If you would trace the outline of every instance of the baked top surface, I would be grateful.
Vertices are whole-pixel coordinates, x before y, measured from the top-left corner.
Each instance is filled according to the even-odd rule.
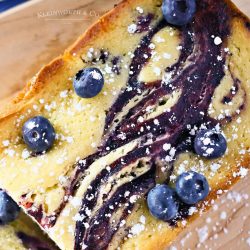
[[[113,103],[121,89],[127,81],[129,69],[122,68],[120,74],[113,77],[107,72],[107,85],[102,96],[89,101],[79,99],[72,91],[70,78],[80,69],[93,63],[88,56],[89,49],[93,47],[95,52],[100,53],[100,48],[104,48],[110,53],[112,57],[126,53],[124,65],[131,63],[132,59],[128,54],[133,52],[147,31],[141,33],[131,34],[127,31],[127,27],[140,15],[136,9],[137,5],[141,5],[145,13],[154,13],[155,16],[151,22],[153,28],[162,17],[156,1],[142,1],[133,3],[127,2],[117,8],[130,10],[121,18],[117,17],[113,12],[113,17],[118,27],[109,24],[104,31],[102,22],[94,28],[61,58],[42,70],[30,88],[26,91],[24,99],[20,98],[19,102],[7,113],[2,113],[1,138],[5,145],[9,143],[8,147],[2,149],[2,167],[7,170],[2,172],[3,185],[16,200],[20,202],[28,208],[30,204],[38,208],[40,204],[46,204],[46,214],[51,215],[62,201],[64,182],[60,176],[72,176],[74,172],[73,164],[77,157],[84,158],[97,150],[95,146],[100,144],[106,116],[105,112]],[[209,177],[213,191],[229,184],[227,179],[234,173],[238,173],[237,168],[246,168],[248,153],[239,154],[238,146],[247,152],[248,142],[246,134],[248,131],[248,121],[245,106],[236,119],[230,112],[233,120],[229,122],[222,118],[223,129],[227,137],[232,140],[229,146],[229,151],[225,157],[218,162],[212,162],[220,165],[220,170],[215,173],[209,170],[212,163],[211,161],[200,163],[196,156],[189,153],[179,155],[175,163],[177,172],[179,166],[188,159],[188,163],[185,169],[195,166]],[[222,104],[218,104],[223,95],[228,94],[232,84],[232,77],[226,75],[221,87],[215,90],[215,110],[210,114],[214,118],[219,115],[222,110],[237,111],[242,101],[247,105],[247,96],[242,95],[243,91],[248,92],[247,82],[249,77],[243,66],[248,65],[249,51],[247,41],[249,34],[246,28],[245,19],[237,15],[230,22],[230,35],[228,39],[223,39],[223,48],[229,48],[232,55],[226,57],[234,75],[240,80],[244,90],[235,96],[232,107],[228,107]],[[62,132],[54,149],[43,156],[25,158],[28,154],[25,150],[25,146],[20,141],[16,141],[18,131],[16,124],[20,127],[24,120],[37,113],[42,114],[50,118],[58,131]],[[159,241],[159,248],[173,238],[179,229],[173,229],[164,224],[160,232],[154,232],[152,239],[148,238],[153,233],[149,230],[157,227],[158,222],[149,215],[146,208],[141,207],[131,220],[135,221],[143,215],[147,218],[146,229],[140,236],[127,241],[131,246],[142,244],[146,238],[154,247],[158,238],[166,233],[170,236]],[[55,226],[50,229],[51,237],[56,240],[60,238],[62,231],[65,239],[66,249],[70,249],[72,242],[72,231],[69,226],[74,226],[73,215],[77,213],[79,207],[73,208],[79,201],[75,199],[64,208],[64,215],[59,217]],[[170,49],[169,53],[172,57],[168,65],[162,65],[166,68],[177,61],[181,52],[175,49],[181,42],[179,31],[174,29],[166,28],[159,31],[160,36],[172,41],[169,46],[157,45],[155,49],[164,50]],[[153,82],[158,76],[144,65],[139,77],[143,83],[143,77]],[[171,106],[182,93],[175,90],[167,105]],[[106,67],[111,62],[103,63],[97,62],[96,65],[105,71],[109,71]],[[129,143],[122,149],[129,150],[138,144]],[[117,38],[124,34],[124,43],[117,44]],[[6,173],[11,174],[15,178],[15,182],[6,178]],[[92,169],[95,177],[98,166],[98,161]],[[112,161],[122,152],[114,153]],[[81,187],[76,194],[81,199]],[[243,32],[239,34],[233,32],[239,29]],[[92,44],[86,47],[82,46],[87,42]],[[103,30],[98,37],[99,29]],[[112,83],[112,78],[115,78],[115,84]],[[161,62],[160,64],[151,68],[162,66]],[[135,13],[130,13],[132,8]],[[233,17],[231,11],[229,17]],[[246,139],[242,140],[243,134]],[[92,43],[93,36],[96,36]],[[102,38],[107,36],[107,40]],[[235,154],[234,159],[231,154]],[[24,174],[28,178],[23,178]],[[110,18],[106,17],[105,21]],[[58,155],[64,156],[59,158]]]

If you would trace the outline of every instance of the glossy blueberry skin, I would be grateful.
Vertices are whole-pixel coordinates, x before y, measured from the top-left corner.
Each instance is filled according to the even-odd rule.
[[[189,171],[184,173],[177,177],[176,184],[176,191],[179,198],[182,201],[186,204],[191,205],[197,204],[199,202],[205,199],[209,193],[209,185],[206,178],[202,175],[193,171]]]
[[[104,85],[104,78],[101,72],[98,68],[85,68],[87,69],[80,70],[76,75],[73,81],[73,83],[74,89],[77,95],[83,98],[92,98],[98,95],[101,91]]]
[[[177,202],[176,195],[175,191],[171,188],[166,185],[162,184],[164,185],[158,185],[151,189],[149,193],[148,192],[147,202],[150,213],[155,217],[159,219],[164,221],[168,221],[174,219],[178,213],[179,203]]]
[[[215,159],[220,157],[224,155],[227,149],[227,142],[225,137],[220,133],[213,130],[202,130],[197,133],[197,134],[195,138],[194,145],[195,152],[199,155],[208,159]]]
[[[41,153],[46,151],[50,149],[52,146],[54,142],[55,138],[55,131],[51,123],[45,118],[41,116],[37,116],[32,118],[25,122],[25,123],[22,130],[23,136],[24,141],[31,151],[35,153]]]
[[[13,221],[18,217],[20,210],[20,209],[18,206],[7,193],[2,190],[0,190],[0,225],[4,225],[9,223]]]
[[[166,21],[171,24],[177,26],[182,26],[188,24],[193,18],[196,11],[196,0],[163,0],[162,9],[163,15]]]

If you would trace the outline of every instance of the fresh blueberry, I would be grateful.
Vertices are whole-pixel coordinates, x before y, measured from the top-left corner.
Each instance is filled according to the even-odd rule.
[[[54,142],[55,138],[55,131],[51,123],[45,118],[41,116],[36,116],[26,121],[22,129],[24,142],[25,142],[28,147],[35,153],[41,153],[51,148]]]
[[[179,205],[176,198],[176,194],[174,190],[166,185],[162,184],[164,185],[158,185],[151,190],[148,194],[147,201],[148,207],[152,215],[157,218],[164,221],[168,221],[175,218],[178,212]]]
[[[192,20],[196,10],[196,0],[163,0],[162,9],[163,15],[167,22],[173,25],[180,26],[186,25],[187,24]]]
[[[74,88],[75,91],[77,95],[83,98],[91,98],[97,96],[101,91],[103,87],[104,83],[104,78],[101,72],[98,68],[85,68],[87,69],[80,70],[76,75],[73,82]]]
[[[18,206],[8,194],[2,190],[0,190],[0,225],[4,225],[13,221],[18,217],[20,210],[20,209]]]
[[[227,142],[224,136],[220,133],[213,130],[202,130],[197,133],[197,134],[195,138],[194,145],[195,152],[199,155],[209,159],[213,159],[218,158],[224,155],[227,149]]]
[[[182,201],[187,204],[192,205],[193,205],[205,199],[209,193],[209,185],[206,178],[202,175],[193,171],[189,171],[184,173],[177,177],[176,184],[176,190],[177,194],[181,201]]]

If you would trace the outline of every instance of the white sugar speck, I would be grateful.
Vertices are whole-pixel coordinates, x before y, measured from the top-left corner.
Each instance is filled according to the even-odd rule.
[[[171,245],[170,250],[176,250],[178,249],[174,246],[172,246]]]
[[[62,98],[66,98],[68,95],[68,91],[66,90],[61,92],[60,93],[60,97]]]
[[[209,227],[205,226],[204,227],[197,229],[198,236],[199,238],[199,242],[201,243],[205,242],[208,237],[208,228]]]
[[[14,157],[15,153],[16,152],[12,149],[6,149],[5,151],[8,156],[13,157]]]
[[[146,217],[142,215],[141,217],[140,215],[140,222],[143,224],[147,223],[146,222]]]
[[[131,34],[135,33],[137,29],[137,25],[136,24],[132,24],[128,26],[128,32]]]
[[[78,212],[72,219],[75,221],[82,221],[84,219]]]
[[[144,12],[142,8],[138,6],[137,8],[136,6],[136,11],[137,9],[138,13],[143,14],[143,12]]]
[[[136,195],[132,195],[134,196],[131,196],[129,200],[130,200],[130,203],[135,203],[138,197]]]
[[[69,226],[68,227],[68,232],[73,235],[74,235],[74,229],[72,225],[71,225]]]
[[[244,168],[245,167],[240,167],[239,171],[238,172],[234,172],[233,175],[235,177],[239,177],[244,178],[248,173],[248,169]]]
[[[197,212],[197,208],[195,207],[190,207],[188,211],[188,212],[190,216],[196,213]]]
[[[222,213],[221,211],[220,218],[221,220],[225,220],[227,218],[227,214],[224,210]]]
[[[168,53],[163,53],[163,57],[166,59],[171,59],[172,55]]]
[[[82,249],[86,249],[88,246],[83,243],[82,245]]]
[[[78,197],[73,197],[70,201],[70,202],[74,208],[76,208],[80,206],[81,204],[81,199]]]
[[[30,154],[30,152],[26,149],[24,149],[22,153],[22,158],[25,159],[29,158]]]
[[[241,177],[242,178],[246,176],[248,172],[248,169],[241,167],[239,173],[239,174]]]
[[[146,227],[142,224],[138,223],[139,224],[136,224],[131,228],[130,232],[134,235],[139,235],[145,228]]]
[[[217,37],[214,38],[214,41],[215,45],[220,45],[222,42],[221,38],[217,36]]]
[[[217,172],[217,170],[222,166],[220,164],[216,163],[212,163],[210,167],[210,168],[213,172]]]
[[[249,246],[250,248],[250,236],[246,241],[246,242]]]
[[[91,72],[91,74],[93,78],[93,79],[97,80],[101,80],[102,78],[102,76],[98,71],[94,70]]]
[[[119,226],[122,227],[127,223],[125,222],[127,221],[123,220],[121,221]]]
[[[163,145],[164,152],[165,151],[166,151],[170,150],[171,146],[171,144],[167,144],[169,143]]]
[[[4,140],[2,143],[4,147],[8,147],[10,143],[9,140]]]

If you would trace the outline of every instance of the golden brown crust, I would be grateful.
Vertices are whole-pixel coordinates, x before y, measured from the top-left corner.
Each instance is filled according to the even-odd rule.
[[[13,113],[15,113],[21,109],[22,105],[29,100],[43,88],[44,88],[49,79],[51,75],[58,73],[59,68],[63,66],[64,60],[70,60],[74,54],[78,54],[82,50],[94,39],[103,35],[105,31],[111,28],[110,26],[114,24],[116,19],[119,14],[117,13],[122,13],[122,10],[134,2],[130,0],[123,0],[121,3],[117,4],[115,8],[111,10],[104,15],[85,31],[76,41],[76,42],[67,49],[66,50],[63,55],[56,58],[42,68],[26,85],[12,100],[7,100],[7,103],[1,107],[0,114],[0,119],[7,118]]]

